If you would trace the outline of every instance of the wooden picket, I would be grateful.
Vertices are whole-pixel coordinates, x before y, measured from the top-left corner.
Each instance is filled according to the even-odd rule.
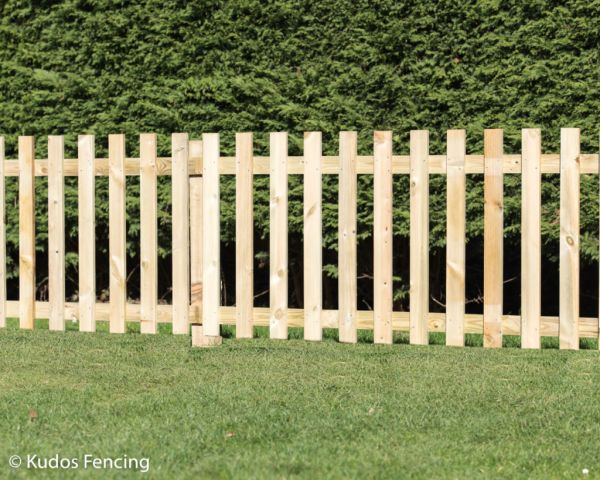
[[[357,213],[356,209],[357,199],[357,178],[356,169],[357,147],[357,132],[341,132],[339,139],[340,162],[339,183],[339,207],[338,230],[339,241],[338,256],[339,280],[338,284],[339,298],[339,342],[357,343],[357,248],[356,244],[357,238]]]
[[[503,181],[502,166],[503,144],[503,131],[498,129],[489,129],[484,131],[484,276],[484,347],[498,348],[502,346],[503,268]]]
[[[35,188],[34,165],[35,153],[34,138],[30,136],[21,136],[18,140],[19,168],[19,304],[20,308],[19,315],[21,329],[33,329],[35,317],[36,266],[35,257]]]
[[[392,265],[392,196],[392,131],[379,131],[374,134],[374,229],[373,233],[374,255],[374,343],[392,344],[392,301],[393,295],[392,282],[393,278]]]
[[[202,140],[190,140],[185,133],[171,135],[171,157],[159,157],[156,134],[140,134],[140,158],[126,158],[124,134],[108,136],[108,158],[96,158],[94,135],[79,136],[77,159],[66,158],[63,136],[48,137],[48,159],[35,159],[35,139],[23,136],[18,138],[18,160],[6,160],[4,138],[0,136],[0,327],[6,327],[6,317],[19,317],[20,328],[32,330],[36,318],[48,318],[50,330],[64,330],[66,319],[78,320],[80,331],[94,332],[98,321],[108,321],[110,333],[125,333],[128,322],[140,322],[140,333],[157,333],[159,323],[172,323],[174,334],[189,334],[189,322],[202,323],[205,336],[218,336],[222,325],[235,325],[237,338],[252,338],[254,326],[269,326],[270,338],[287,339],[289,327],[303,327],[305,340],[321,341],[324,328],[337,328],[340,342],[357,343],[359,329],[372,329],[374,343],[392,344],[394,331],[409,331],[410,344],[427,344],[429,332],[445,332],[447,345],[464,346],[466,333],[482,333],[484,347],[501,347],[503,335],[520,335],[522,348],[540,348],[542,336],[558,336],[561,349],[578,349],[580,338],[599,338],[598,318],[579,318],[579,250],[580,174],[600,174],[599,154],[581,154],[579,129],[561,129],[561,154],[542,154],[540,129],[522,129],[522,154],[504,154],[502,130],[484,130],[484,155],[467,155],[465,130],[448,130],[446,155],[429,154],[429,131],[411,131],[408,155],[395,155],[391,131],[375,131],[372,155],[358,155],[357,132],[340,132],[338,156],[324,156],[321,132],[305,132],[303,156],[289,156],[287,132],[271,133],[269,157],[254,156],[252,133],[236,134],[236,157],[221,156],[219,134],[204,134]],[[560,174],[560,316],[544,316],[541,301],[541,189],[543,173]],[[521,315],[506,315],[503,311],[503,174],[521,174]],[[483,314],[465,313],[466,237],[466,177],[472,174],[484,174],[484,255]],[[446,312],[429,312],[429,176],[445,174],[447,183]],[[395,252],[396,256],[410,255],[410,311],[393,311],[393,175],[410,175],[410,252]],[[357,241],[358,175],[373,175],[373,311],[357,309]],[[339,175],[338,247],[338,310],[323,309],[323,239],[322,175]],[[236,175],[236,307],[221,306],[220,225],[220,175]],[[288,177],[303,174],[304,309],[288,307]],[[254,175],[270,175],[269,308],[254,307]],[[162,304],[158,298],[158,176],[172,176],[172,305]],[[77,302],[65,301],[65,177],[78,176],[79,284]],[[127,296],[127,271],[126,176],[140,176],[140,302],[134,304]],[[97,300],[96,285],[95,176],[109,176],[109,303]],[[7,300],[6,265],[5,176],[19,176],[19,299]],[[48,301],[36,301],[35,179],[38,175],[48,177]]]
[[[580,133],[578,128],[562,128],[561,133],[560,183],[560,279],[559,286],[560,290],[559,303],[559,343],[561,349],[579,349],[579,333],[578,329],[579,313],[579,233],[580,170],[579,165]]]
[[[202,218],[202,244],[203,248],[202,261],[202,322],[205,335],[219,336],[220,328],[219,312],[221,286],[220,269],[220,201],[219,167],[220,145],[219,134],[203,134],[203,177]]]
[[[321,170],[322,138],[320,132],[306,132],[304,138],[305,171],[304,176],[304,306],[305,315],[304,336],[305,340],[318,341],[322,339],[321,317],[322,305],[322,228],[321,201],[322,179]]]
[[[127,298],[126,279],[126,189],[124,165],[125,161],[125,137],[121,134],[109,135],[109,163],[110,167],[109,178],[109,250],[110,280],[109,284],[110,306],[110,317],[109,328],[111,333],[124,333],[126,328],[126,303]]]
[[[540,170],[541,150],[541,131],[537,129],[522,129],[522,214],[521,223],[522,227],[521,252],[521,340],[523,348],[540,348],[541,286],[541,178]]]
[[[188,165],[188,135],[184,133],[177,133],[172,135],[172,199],[173,203],[172,218],[172,255],[173,277],[172,283],[173,287],[173,334],[189,334],[190,277],[189,236],[189,188]]]
[[[287,172],[288,138],[285,132],[271,133],[270,140],[271,157],[270,186],[270,306],[271,310],[270,327],[270,337],[276,339],[288,339],[288,242],[288,176]]]
[[[157,311],[158,277],[157,200],[157,177],[156,173],[157,139],[155,134],[141,134],[140,139],[140,305],[140,329],[141,333],[153,334],[157,333]]]
[[[446,344],[450,346],[464,346],[465,294],[465,242],[466,220],[466,202],[465,193],[466,187],[465,164],[466,135],[464,130],[448,130],[447,135],[447,233],[446,268]]]
[[[64,151],[64,140],[62,136],[49,136],[48,141],[48,264],[48,280],[50,311],[49,318],[49,330],[65,330],[65,323],[64,307],[65,301],[65,249],[64,198],[64,178],[63,173]]]
[[[236,138],[236,274],[236,338],[253,338],[253,327],[252,322],[254,303],[254,247],[253,242],[254,238],[253,193],[253,133],[237,133]]]
[[[95,137],[91,135],[83,135],[78,137],[78,191],[79,271],[79,314],[80,330],[84,332],[94,332],[96,328],[95,308],[96,300],[96,244],[95,221]]]
[[[410,343],[423,345],[428,343],[429,284],[429,209],[429,187],[427,163],[429,154],[429,136],[427,131],[411,131],[410,138],[410,273]]]

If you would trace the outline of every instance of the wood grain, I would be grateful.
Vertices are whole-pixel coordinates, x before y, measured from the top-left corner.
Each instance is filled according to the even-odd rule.
[[[485,129],[484,134],[484,160],[485,164],[484,183],[484,347],[493,348],[502,348],[503,283],[503,180],[502,167],[503,145],[503,131],[499,129]]]
[[[190,289],[189,214],[188,140],[188,133],[173,133],[172,138],[173,172],[172,177],[172,247],[173,285],[173,334],[190,334],[189,323]]]
[[[540,162],[541,158],[541,129],[522,129],[522,191],[521,236],[521,347],[539,349],[541,340],[540,333],[541,303],[541,184]]]
[[[446,265],[446,344],[450,346],[464,346],[465,298],[465,249],[466,227],[466,187],[465,164],[466,136],[465,130],[448,130],[447,135],[447,202],[446,206],[447,224]]]
[[[357,132],[346,132],[340,132],[339,139],[340,163],[339,181],[338,260],[338,272],[339,332],[339,341],[345,343],[357,343],[357,326],[356,322],[357,310],[357,176],[356,169],[357,147]]]
[[[428,345],[428,330],[427,332],[429,305],[429,183],[427,162],[429,154],[429,132],[425,130],[412,130],[410,134],[410,344]]]
[[[78,156],[79,160],[78,167],[78,231],[79,261],[79,327],[81,332],[96,332],[95,312],[96,298],[96,249],[95,216],[95,137],[91,135],[80,135],[78,139]]]
[[[304,326],[304,339],[311,341],[322,341],[321,321],[322,301],[322,180],[321,170],[322,138],[321,132],[304,132],[304,156],[305,160],[304,181],[304,274],[304,309],[305,313]]]
[[[560,215],[559,288],[559,317],[560,321],[559,344],[561,349],[579,349],[579,331],[578,324],[579,314],[580,276],[579,267],[580,223],[579,219],[580,197],[580,171],[578,159],[580,146],[580,131],[576,128],[562,128],[561,132],[560,187]]]
[[[579,158],[581,174],[594,174],[598,173],[599,159],[599,154],[580,154]],[[477,154],[468,154],[465,159],[465,170],[467,174],[484,174],[484,156]],[[560,173],[560,154],[542,154],[541,174]],[[521,174],[521,154],[504,154],[502,164],[503,173]],[[410,174],[410,155],[392,155],[392,174]],[[322,173],[336,175],[340,173],[342,159],[338,156],[322,156]],[[428,160],[429,168],[429,174],[446,174],[446,155],[430,155]],[[374,168],[374,159],[372,155],[357,155],[356,168],[357,174],[373,174]],[[288,174],[302,175],[304,170],[304,156],[288,156]],[[268,175],[270,168],[269,156],[254,156],[254,175]],[[219,174],[224,175],[235,175],[235,157],[222,156],[219,160]],[[158,157],[157,162],[157,175],[162,176],[168,176],[172,174],[172,157]],[[139,176],[139,158],[127,158],[125,162],[125,175],[130,176]],[[201,173],[203,160],[201,153],[187,159],[189,171],[193,174]],[[107,158],[96,158],[95,176],[107,176],[109,171]],[[78,168],[76,159],[65,159],[64,176],[78,176]],[[47,159],[36,159],[35,176],[47,176]],[[6,176],[18,176],[19,172],[17,160],[6,160]]]
[[[141,286],[140,295],[141,311],[140,330],[142,334],[157,334],[158,270],[158,231],[157,218],[158,210],[156,165],[157,149],[157,141],[156,134],[140,134],[140,141],[140,265],[140,278]]]
[[[126,188],[124,168],[125,152],[125,136],[121,134],[111,134],[109,138],[109,161],[110,165],[109,180],[109,238],[110,278],[109,286],[110,292],[110,320],[109,329],[111,333],[124,333],[126,329],[126,302],[127,298],[126,275]]]
[[[202,237],[203,253],[202,258],[203,262],[202,271],[203,276],[202,321],[205,335],[216,336],[220,334],[219,312],[221,288],[220,267],[220,213],[219,160],[220,142],[219,133],[203,134],[202,142],[204,155],[203,164]]]
[[[237,170],[236,177],[236,338],[252,338],[253,334],[254,282],[254,220],[253,211],[254,207],[253,192],[253,133],[236,133],[236,166]]]
[[[392,131],[375,131],[374,136],[374,155],[375,159],[373,203],[374,207],[374,230],[373,234],[374,252],[374,343],[392,344],[392,285],[392,262],[392,173],[391,169],[392,147]]]
[[[19,136],[18,141],[19,169],[19,300],[20,304],[19,315],[21,329],[33,329],[35,316],[36,267],[35,250],[35,186],[34,169],[35,147],[34,138],[30,136]]]
[[[276,339],[287,339],[288,333],[287,317],[288,303],[288,195],[287,154],[288,138],[286,132],[276,132],[270,134],[270,150],[271,160],[270,183],[270,306],[271,310],[270,327],[270,337]]]
[[[64,207],[64,179],[63,172],[64,150],[64,138],[60,136],[48,136],[48,165],[49,169],[48,176],[48,279],[50,311],[49,320],[49,330],[64,331],[65,327],[64,309],[65,297],[65,230]]]

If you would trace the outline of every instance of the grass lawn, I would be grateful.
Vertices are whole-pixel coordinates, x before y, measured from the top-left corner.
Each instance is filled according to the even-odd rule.
[[[593,342],[582,343],[588,351],[564,352],[553,349],[526,352],[514,347],[493,351],[475,347],[460,349],[434,345],[419,347],[402,344],[378,346],[367,344],[369,333],[360,334],[365,343],[342,345],[330,338],[318,344],[295,339],[287,341],[225,339],[223,347],[206,350],[191,350],[187,336],[159,335],[155,336],[66,333],[18,331],[13,320],[8,328],[0,331],[0,478],[72,478],[80,476],[110,478],[140,478],[140,472],[117,470],[12,470],[7,463],[10,455],[79,458],[88,453],[100,457],[149,457],[151,478],[600,478],[600,356]],[[443,343],[443,336],[432,336],[434,342]],[[474,335],[468,342],[475,344],[481,341]]]

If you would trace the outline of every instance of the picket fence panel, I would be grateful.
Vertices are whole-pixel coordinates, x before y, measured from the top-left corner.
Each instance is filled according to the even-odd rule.
[[[559,154],[542,154],[540,129],[522,129],[522,155],[504,154],[502,129],[484,130],[484,155],[467,155],[465,130],[448,130],[446,155],[430,155],[428,130],[410,131],[409,155],[393,155],[393,132],[374,131],[372,156],[358,155],[357,132],[339,132],[339,156],[324,156],[321,132],[307,132],[304,136],[304,156],[289,156],[287,132],[271,133],[269,157],[254,156],[253,133],[236,133],[236,157],[221,157],[219,134],[204,134],[201,140],[190,140],[185,132],[171,135],[171,158],[158,157],[156,134],[139,135],[140,158],[127,158],[124,135],[108,135],[108,159],[96,158],[94,135],[79,135],[77,159],[65,159],[63,136],[48,136],[48,159],[36,159],[34,137],[18,137],[18,160],[6,160],[4,138],[0,136],[0,327],[6,327],[6,317],[18,317],[20,328],[33,329],[36,318],[48,318],[50,330],[65,330],[65,321],[78,320],[81,332],[95,332],[97,321],[108,321],[111,333],[125,333],[127,321],[139,322],[142,334],[156,334],[160,323],[171,323],[173,334],[189,334],[190,323],[203,323],[205,335],[219,335],[221,325],[235,325],[237,338],[252,338],[254,326],[268,326],[271,339],[287,339],[289,327],[304,327],[304,339],[320,342],[324,328],[338,328],[340,343],[356,343],[358,329],[372,329],[375,343],[392,344],[394,331],[409,331],[410,344],[427,344],[429,332],[445,332],[448,346],[464,346],[466,333],[482,333],[485,348],[501,348],[503,335],[521,335],[521,348],[540,348],[542,336],[558,336],[560,349],[579,349],[579,338],[599,338],[598,318],[579,318],[580,174],[599,174],[599,154],[580,154],[580,129],[563,128]],[[541,316],[541,181],[544,173],[560,174],[560,230],[559,317]],[[465,314],[466,176],[484,174],[484,257],[483,314]],[[521,174],[521,315],[506,315],[503,311],[503,174]],[[429,312],[429,175],[446,175],[447,187],[446,313]],[[393,312],[393,175],[410,176],[410,312]],[[374,175],[373,210],[373,311],[357,309],[357,177],[363,174]],[[288,308],[288,175],[304,175],[304,309]],[[338,243],[338,310],[323,310],[322,175],[339,175]],[[268,308],[254,307],[254,175],[270,175],[270,271]],[[220,175],[236,175],[236,307],[221,307],[220,228]],[[172,238],[173,298],[171,306],[158,303],[158,176],[172,176]],[[126,176],[140,177],[140,303],[128,303],[126,251]],[[65,177],[78,176],[79,285],[77,302],[65,302]],[[96,300],[95,177],[109,177],[109,303]],[[6,270],[5,177],[19,176],[19,300],[6,300]],[[36,301],[35,216],[35,176],[48,177],[48,301]]]

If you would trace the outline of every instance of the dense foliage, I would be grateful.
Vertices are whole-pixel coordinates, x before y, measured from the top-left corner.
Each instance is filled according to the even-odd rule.
[[[66,134],[68,156],[74,156],[77,133],[95,133],[99,155],[105,154],[107,133],[122,132],[128,134],[128,154],[137,154],[137,134],[147,131],[160,133],[160,155],[170,155],[169,133],[183,130],[195,137],[208,130],[222,132],[222,152],[232,155],[235,131],[254,131],[257,154],[267,152],[268,131],[289,130],[291,154],[302,152],[302,131],[322,130],[326,154],[336,153],[338,130],[358,130],[360,152],[371,152],[373,129],[393,129],[395,153],[407,153],[409,129],[431,129],[431,152],[443,154],[446,129],[467,128],[469,152],[481,152],[483,127],[505,128],[505,152],[519,152],[521,127],[542,127],[544,151],[559,152],[559,127],[574,126],[582,128],[582,152],[597,152],[600,72],[600,0],[463,1],[361,0],[259,1],[107,0],[27,1],[7,0],[0,6],[0,133],[6,136],[9,157],[15,156],[17,134],[36,134],[39,155],[45,154],[45,135]],[[582,180],[582,220],[583,306],[595,314],[597,290],[598,179],[591,176]],[[556,176],[544,177],[544,299],[548,312],[557,310],[558,184]],[[508,307],[514,312],[519,302],[520,178],[506,177],[506,270]],[[443,303],[444,275],[445,195],[443,176],[431,178],[431,296]],[[475,299],[481,290],[482,179],[474,176],[468,184],[468,296]],[[408,183],[404,176],[395,182],[396,309],[406,307],[408,271]],[[372,179],[366,176],[360,179],[359,230],[360,308],[370,305]],[[336,305],[337,184],[334,178],[325,178],[325,306]],[[290,303],[301,303],[302,184],[300,178],[290,177]],[[268,179],[256,178],[257,294],[265,290],[268,279]],[[232,302],[232,244],[234,237],[233,183],[223,179],[223,259],[227,301]],[[170,180],[165,178],[160,185],[161,294],[168,296],[170,235]],[[107,287],[107,182],[98,180],[98,289]],[[69,292],[76,296],[77,257],[76,178],[67,183],[68,208]],[[130,178],[128,192],[130,265],[137,263],[139,237],[137,179]],[[45,180],[38,180],[40,296],[45,286]],[[8,208],[9,275],[16,277],[17,210]],[[138,272],[131,268],[130,293],[136,297]],[[16,182],[8,181],[8,203],[15,203]]]

